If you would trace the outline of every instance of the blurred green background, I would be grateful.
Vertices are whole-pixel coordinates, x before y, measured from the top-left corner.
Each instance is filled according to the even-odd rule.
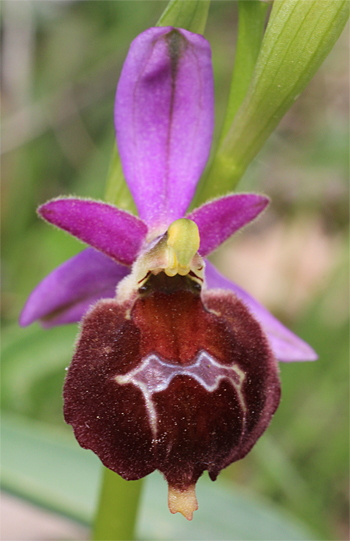
[[[221,475],[277,503],[309,526],[318,539],[348,539],[348,371],[348,32],[347,28],[305,92],[301,95],[242,179],[238,190],[264,192],[272,198],[272,204],[260,220],[230,241],[212,257],[222,272],[252,293],[286,324],[312,345],[320,357],[317,363],[281,365],[283,399],[270,427],[247,458],[229,467]],[[3,322],[2,407],[5,412],[50,423],[70,432],[63,424],[61,391],[66,367],[70,361],[76,330],[75,325],[44,331],[37,324],[23,330],[18,327],[17,318],[28,294],[42,278],[59,264],[82,249],[82,245],[66,235],[40,222],[35,213],[36,207],[50,198],[67,194],[102,198],[114,140],[113,105],[115,90],[122,64],[131,41],[138,33],[155,24],[167,3],[162,1],[8,1],[2,5],[2,191],[3,273],[2,318]],[[212,1],[205,35],[212,45],[216,94],[216,132],[218,137],[225,110],[233,64],[237,19],[237,7],[235,1]]]

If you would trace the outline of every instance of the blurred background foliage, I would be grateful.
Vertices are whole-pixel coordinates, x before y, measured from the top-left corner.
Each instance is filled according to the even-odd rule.
[[[272,203],[261,219],[230,241],[213,256],[213,260],[225,275],[235,280],[253,294],[287,325],[313,346],[319,354],[319,362],[281,365],[283,399],[270,428],[246,459],[230,466],[222,475],[278,503],[308,524],[320,539],[347,539],[348,490],[348,223],[348,34],[347,29],[307,89],[300,97],[243,177],[238,190],[263,192],[271,197]],[[144,29],[155,24],[167,3],[162,1],[8,1],[2,5],[2,196],[3,268],[2,318],[3,322],[2,405],[4,411],[63,426],[61,391],[66,367],[69,363],[77,330],[75,325],[43,331],[37,324],[22,330],[17,325],[18,315],[29,293],[48,272],[83,248],[77,241],[39,221],[35,213],[36,206],[50,198],[68,194],[102,198],[114,140],[113,101],[120,70],[131,40]],[[211,6],[205,35],[212,45],[216,94],[216,138],[222,125],[232,70],[237,21],[236,2],[216,0]]]

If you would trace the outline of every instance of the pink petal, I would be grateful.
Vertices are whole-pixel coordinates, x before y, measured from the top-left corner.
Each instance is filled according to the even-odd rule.
[[[269,199],[265,196],[253,194],[233,194],[209,202],[190,213],[187,217],[195,222],[199,228],[200,240],[200,247],[199,252],[202,256],[206,256],[214,250],[238,230],[249,223],[261,213],[269,203]]]
[[[154,228],[161,226],[166,229],[171,222],[184,215],[194,194],[197,183],[209,156],[214,120],[214,94],[210,44],[200,35],[191,33],[185,30],[168,27],[159,27],[146,30],[133,41],[123,67],[117,90],[115,106],[115,122],[118,147],[125,177],[138,209],[140,217]]]
[[[147,226],[143,221],[136,217],[111,205],[96,201],[70,198],[53,200],[39,207],[38,211],[39,215],[52,224],[66,231],[120,263],[130,265],[134,262],[147,234]]]
[[[114,298],[116,286],[120,280],[126,276],[130,271],[127,267],[118,264],[108,257],[92,248],[88,248],[61,265],[52,272],[33,290],[24,307],[20,316],[20,325],[26,326],[39,319],[44,327],[48,327],[80,321],[91,305],[103,298]]]
[[[208,288],[213,289],[228,289],[234,292],[240,300],[242,300],[247,307],[260,323],[268,338],[271,347],[277,359],[284,362],[301,361],[316,361],[318,357],[315,351],[306,343],[288,329],[280,322],[265,308],[244,290],[220,274],[214,266],[207,261],[205,275]]]

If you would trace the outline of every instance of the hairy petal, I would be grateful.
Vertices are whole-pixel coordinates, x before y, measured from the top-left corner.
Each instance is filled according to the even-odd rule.
[[[316,361],[318,357],[315,351],[305,342],[293,333],[274,317],[271,313],[244,290],[220,274],[214,266],[207,261],[205,272],[207,286],[211,289],[224,289],[233,291],[237,296],[248,308],[255,317],[260,323],[268,338],[271,347],[277,359],[284,362],[301,361]]]
[[[194,194],[197,183],[209,156],[214,120],[213,76],[209,43],[201,36],[182,29],[175,30],[171,27],[159,27],[146,30],[133,41],[123,68],[117,90],[115,106],[115,122],[118,147],[126,180],[135,201],[140,217],[153,227],[166,227],[173,221],[184,215]]]
[[[110,257],[119,263],[126,265],[132,265],[144,241],[148,229],[145,223],[138,218],[109,204],[96,201],[70,198],[52,200],[38,208],[39,215],[50,223],[64,230]]]
[[[43,327],[51,327],[57,325],[78,322],[92,305],[98,300],[105,298],[113,298],[115,294],[116,284],[129,273],[129,268],[118,264],[108,257],[92,248],[88,248],[61,265],[52,272],[33,290],[24,307],[20,316],[20,325],[26,326],[39,319]]]
[[[202,256],[206,256],[214,250],[238,230],[249,223],[261,213],[269,203],[269,199],[265,196],[254,194],[233,194],[208,202],[192,212],[186,217],[194,221],[198,226],[200,238],[200,245],[199,252]]]

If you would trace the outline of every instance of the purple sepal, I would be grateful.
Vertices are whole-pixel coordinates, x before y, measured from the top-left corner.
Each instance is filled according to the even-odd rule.
[[[252,221],[262,212],[269,203],[269,199],[265,196],[254,194],[233,194],[209,202],[196,209],[186,217],[194,221],[198,226],[200,237],[200,245],[199,252],[202,256],[206,256],[214,250],[238,230]]]
[[[39,319],[42,325],[47,328],[57,325],[79,322],[92,304],[103,298],[114,298],[117,283],[130,272],[129,268],[118,264],[108,257],[92,248],[88,248],[61,265],[48,275],[33,291],[29,297],[22,311],[19,321],[21,326],[27,326]]]
[[[274,354],[278,360],[283,362],[304,361],[313,361],[318,359],[316,352],[306,343],[288,329],[274,317],[271,313],[244,290],[220,274],[212,264],[207,261],[206,264],[205,275],[208,288],[213,289],[228,289],[234,292],[237,296],[247,307],[260,323],[268,338],[271,347]]]
[[[184,215],[194,194],[196,186],[209,156],[214,122],[214,91],[210,44],[200,35],[169,27],[147,29],[133,41],[123,67],[117,89],[115,107],[115,123],[118,147],[125,177],[134,199],[140,216],[153,228],[160,227],[166,228],[170,223]]]
[[[64,230],[110,257],[119,263],[126,265],[132,264],[141,248],[148,230],[147,225],[141,220],[135,216],[117,208],[112,205],[97,201],[72,198],[63,198],[50,201],[38,208],[38,214],[48,222]]]

